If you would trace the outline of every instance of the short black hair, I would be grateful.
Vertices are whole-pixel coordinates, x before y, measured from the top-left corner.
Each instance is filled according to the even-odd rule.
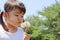
[[[26,9],[23,3],[17,3],[20,5],[15,4],[17,5],[13,5],[11,4],[6,2],[4,6],[5,13],[6,12],[10,12],[10,11],[14,9],[12,8],[17,8],[25,13],[26,11]]]

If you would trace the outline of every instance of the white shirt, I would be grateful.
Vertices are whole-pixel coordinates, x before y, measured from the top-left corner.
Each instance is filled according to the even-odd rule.
[[[17,32],[13,33],[8,32],[4,30],[2,26],[0,24],[0,40],[23,40],[24,34],[24,32],[22,28],[18,27],[17,30],[18,28]]]

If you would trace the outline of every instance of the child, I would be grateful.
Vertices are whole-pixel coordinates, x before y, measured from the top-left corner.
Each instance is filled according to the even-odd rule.
[[[21,3],[17,1],[11,2],[13,1],[7,1],[4,6],[4,8],[5,12],[2,12],[0,16],[0,40],[29,40],[29,38],[27,34],[24,34],[24,33],[23,29],[18,27],[23,21],[23,17],[26,11],[26,9],[23,3]],[[24,36],[25,35],[27,36]]]

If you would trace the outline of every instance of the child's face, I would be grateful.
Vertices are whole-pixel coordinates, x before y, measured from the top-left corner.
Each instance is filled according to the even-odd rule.
[[[13,26],[19,26],[23,21],[23,19],[24,13],[18,9],[14,9],[10,12],[5,14],[8,14],[6,15],[6,19],[7,23]]]

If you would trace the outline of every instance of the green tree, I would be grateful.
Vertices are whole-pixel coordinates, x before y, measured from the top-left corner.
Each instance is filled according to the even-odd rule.
[[[26,19],[30,21],[31,25],[31,26],[28,30],[27,28],[27,32],[30,36],[30,40],[60,40],[60,4],[53,4],[53,5],[46,8],[41,12],[38,12],[38,14],[43,16],[47,19],[43,20],[38,16],[32,16],[28,18],[30,19]]]

